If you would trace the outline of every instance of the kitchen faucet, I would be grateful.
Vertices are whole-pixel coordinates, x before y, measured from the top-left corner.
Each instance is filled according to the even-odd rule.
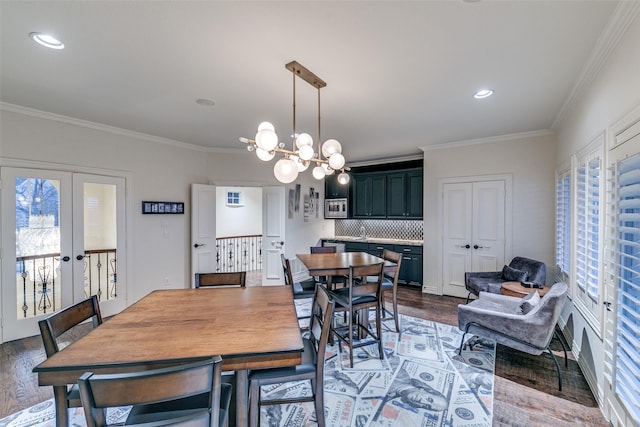
[[[366,239],[367,235],[366,234],[366,230],[364,226],[364,225],[360,227],[360,232],[361,238]]]

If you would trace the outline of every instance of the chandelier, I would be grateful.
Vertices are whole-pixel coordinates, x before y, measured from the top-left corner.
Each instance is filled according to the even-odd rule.
[[[325,82],[295,60],[285,65],[293,74],[293,129],[291,149],[285,148],[285,143],[279,141],[273,125],[269,122],[260,123],[254,140],[240,137],[240,141],[246,144],[249,151],[255,151],[258,158],[264,161],[270,161],[278,154],[283,155],[274,165],[274,174],[277,180],[283,183],[291,183],[296,179],[299,173],[308,169],[310,165],[315,165],[312,170],[313,177],[319,180],[340,170],[337,180],[340,184],[346,185],[351,177],[344,171],[350,169],[345,166],[345,160],[340,142],[335,139],[327,139],[316,154],[313,144],[313,138],[307,133],[297,133],[296,126],[296,77],[299,77],[317,89],[318,98],[318,144],[320,144],[320,89],[326,86]]]

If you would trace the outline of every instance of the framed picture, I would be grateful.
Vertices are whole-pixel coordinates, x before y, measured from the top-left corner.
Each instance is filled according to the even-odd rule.
[[[184,202],[171,202],[149,201],[142,201],[142,214],[184,214]]]

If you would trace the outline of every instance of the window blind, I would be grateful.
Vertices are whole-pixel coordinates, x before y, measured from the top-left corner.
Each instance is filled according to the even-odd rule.
[[[616,369],[615,390],[635,419],[640,419],[640,403],[637,398],[640,393],[640,331],[640,282],[640,154],[618,162],[616,175],[617,201],[617,256],[614,263],[618,291],[617,306],[616,350]]]
[[[556,184],[556,264],[561,274],[566,276],[558,279],[564,280],[568,277],[570,258],[570,215],[571,211],[570,206],[571,186],[570,173],[568,171],[558,176]]]
[[[599,239],[600,231],[600,188],[601,160],[599,155],[591,155],[582,159],[576,173],[576,283],[595,303],[599,303],[600,285],[599,263],[600,259]]]

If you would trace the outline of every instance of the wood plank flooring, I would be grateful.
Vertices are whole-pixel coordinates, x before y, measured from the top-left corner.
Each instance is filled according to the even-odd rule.
[[[601,412],[575,360],[570,355],[568,369],[560,361],[563,380],[563,391],[558,393],[555,369],[551,358],[543,356],[533,356],[498,345],[496,360],[496,370],[494,394],[494,426],[609,426]],[[46,358],[40,336],[0,344],[0,418],[53,397],[51,387],[38,387],[36,376],[30,370]],[[399,286],[399,311],[404,314],[453,325],[457,325],[457,304],[464,304],[464,299],[423,294],[418,287]],[[82,325],[69,333],[66,339],[72,341],[83,335],[89,329],[89,325]],[[557,357],[562,358],[561,346],[557,345]]]

